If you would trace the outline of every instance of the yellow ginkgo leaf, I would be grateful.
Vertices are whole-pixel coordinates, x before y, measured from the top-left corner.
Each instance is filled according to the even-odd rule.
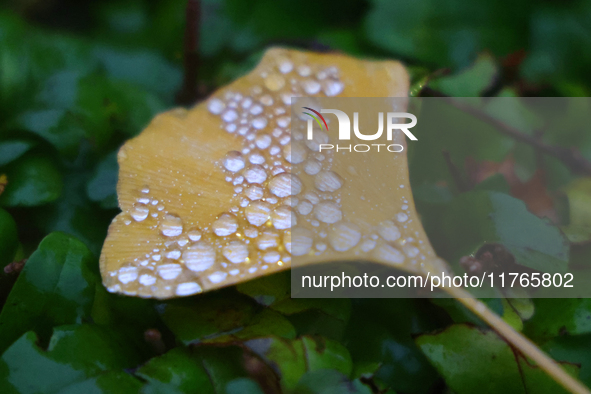
[[[319,54],[282,49],[270,49],[252,72],[218,91],[206,101],[189,110],[177,109],[157,116],[141,134],[124,145],[118,156],[120,168],[118,188],[119,205],[122,211],[112,222],[101,254],[100,265],[103,282],[110,292],[163,299],[191,295],[234,284],[290,268],[294,256],[300,265],[340,260],[369,260],[415,273],[436,275],[446,271],[446,264],[436,256],[421,225],[413,204],[405,152],[389,155],[353,155],[337,152],[318,152],[318,144],[327,142],[322,131],[315,132],[313,141],[301,138],[302,130],[291,127],[291,97],[370,97],[407,97],[409,79],[404,66],[394,61],[364,61],[337,54]],[[444,288],[492,326],[501,335],[571,391],[580,393],[589,392],[535,346],[463,289]],[[394,134],[392,143],[405,146],[404,133]]]

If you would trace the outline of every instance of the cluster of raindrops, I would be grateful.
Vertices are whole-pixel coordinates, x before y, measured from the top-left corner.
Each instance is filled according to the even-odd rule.
[[[345,181],[342,176],[332,170],[332,153],[318,153],[318,145],[329,141],[329,136],[321,130],[315,131],[313,140],[306,140],[303,127],[292,127],[291,97],[336,96],[343,92],[345,86],[339,77],[339,68],[300,64],[287,57],[277,59],[274,66],[259,67],[261,84],[251,87],[249,92],[226,91],[209,99],[206,105],[210,114],[219,117],[221,129],[239,136],[242,142],[241,151],[230,150],[218,162],[226,182],[232,186],[239,205],[220,213],[213,223],[192,227],[158,201],[150,198],[149,185],[140,190],[129,216],[122,217],[126,224],[148,221],[164,240],[149,253],[108,274],[116,279],[108,290],[147,297],[185,296],[198,293],[205,289],[259,275],[266,270],[273,271],[291,264],[292,256],[321,255],[329,249],[337,252],[372,253],[374,257],[395,264],[424,257],[412,238],[401,236],[401,229],[409,223],[408,201],[402,200],[400,213],[390,220],[385,220],[368,230],[355,223],[355,218],[344,218],[340,197]]]

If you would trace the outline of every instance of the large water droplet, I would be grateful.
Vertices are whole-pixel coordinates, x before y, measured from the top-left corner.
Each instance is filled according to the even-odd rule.
[[[144,220],[148,217],[149,213],[149,209],[146,205],[137,203],[139,204],[134,204],[133,209],[132,207],[131,215],[134,220],[138,222],[140,222]]]
[[[186,283],[182,283],[177,286],[176,291],[176,295],[181,296],[186,296],[199,293],[203,290],[202,289],[200,285],[194,282],[188,282]]]
[[[244,172],[244,176],[248,182],[249,183],[254,183],[259,184],[264,182],[267,178],[267,174],[265,170],[262,166],[258,165],[252,165]]]
[[[235,264],[242,263],[248,258],[248,248],[243,242],[239,241],[232,241],[222,249],[223,256],[231,262]]]
[[[358,226],[352,223],[346,222],[340,222],[332,226],[328,234],[328,240],[333,249],[337,251],[346,251],[353,247],[357,245],[361,237],[361,233]]]
[[[206,241],[201,241],[187,247],[187,249],[182,253],[182,258],[187,268],[192,271],[199,272],[206,270],[212,267],[215,262],[216,255],[213,246]]]
[[[230,214],[223,214],[213,223],[212,227],[215,234],[219,236],[227,236],[235,233],[238,227],[238,223],[236,218]]]
[[[169,280],[175,279],[182,272],[182,268],[180,264],[172,263],[168,263],[170,264],[163,264],[158,266],[157,269],[158,274],[162,279]]]
[[[373,253],[374,257],[382,261],[395,264],[402,264],[405,259],[404,255],[397,249],[391,246],[386,244],[382,244],[375,249]]]
[[[243,169],[245,165],[245,161],[240,152],[235,151],[231,151],[226,154],[226,156],[223,161],[224,167],[229,171],[233,172],[237,172]]]
[[[290,253],[295,256],[299,256],[307,254],[310,250],[312,246],[313,242],[313,234],[310,230],[300,227],[296,227],[292,230],[291,237],[291,249]]]
[[[343,179],[339,175],[332,171],[322,171],[316,175],[315,180],[315,185],[318,190],[325,192],[333,192],[341,188],[343,184]]]
[[[276,196],[281,198],[286,197],[292,195],[296,195],[300,193],[302,188],[302,182],[296,175],[292,175],[287,173],[281,173],[270,180],[269,184],[269,188],[270,192]]]
[[[401,234],[397,226],[390,220],[387,220],[382,222],[378,225],[377,230],[381,237],[385,240],[391,242],[395,241],[400,238]]]
[[[284,87],[285,83],[285,80],[283,76],[276,74],[271,74],[264,79],[264,83],[267,88],[268,89],[272,91],[277,91]]]
[[[283,153],[285,160],[292,164],[297,164],[301,163],[305,160],[307,156],[307,152],[305,148],[301,143],[292,141],[291,143],[286,145],[283,149]]]
[[[260,250],[265,250],[278,247],[279,241],[279,235],[275,233],[271,232],[263,232],[256,240],[257,248]]]
[[[208,110],[213,114],[217,115],[221,114],[224,109],[225,109],[225,105],[223,101],[217,98],[214,98],[208,101]]]
[[[175,215],[167,214],[161,222],[160,225],[160,230],[163,235],[169,237],[174,237],[182,234],[183,230],[183,226],[181,218]]]
[[[297,223],[295,215],[293,215],[290,207],[286,206],[282,206],[275,209],[271,215],[272,225],[277,229],[282,230],[290,228],[296,225]]]
[[[245,214],[247,219],[249,223],[255,226],[260,226],[267,222],[270,216],[271,208],[270,204],[265,202],[255,201],[245,208]]]
[[[118,278],[121,283],[126,284],[128,283],[136,280],[138,276],[138,271],[137,267],[134,267],[131,266],[127,267],[123,267],[119,269]]]
[[[324,201],[317,204],[314,208],[314,214],[317,219],[322,222],[331,224],[340,221],[342,218],[342,213],[339,207],[334,202],[328,201]]]

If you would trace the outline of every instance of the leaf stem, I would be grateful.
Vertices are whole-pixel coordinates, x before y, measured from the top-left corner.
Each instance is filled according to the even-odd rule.
[[[199,0],[188,0],[186,8],[186,22],[184,40],[184,75],[183,84],[177,96],[177,102],[180,104],[193,104],[198,98],[198,94],[197,83],[200,60],[198,48],[199,42],[201,19],[201,5]]]
[[[497,315],[493,312],[483,303],[475,298],[464,289],[451,287],[452,288],[443,288],[446,292],[454,297],[488,324],[503,338],[517,349],[524,355],[536,362],[539,367],[543,370],[565,389],[574,394],[590,394],[591,392],[588,388],[575,378],[569,374],[555,361],[546,354],[527,338],[515,330]]]

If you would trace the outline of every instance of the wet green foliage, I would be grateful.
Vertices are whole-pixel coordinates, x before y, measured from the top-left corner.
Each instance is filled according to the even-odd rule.
[[[290,299],[288,272],[199,296],[162,302],[108,294],[101,284],[97,260],[111,219],[116,215],[117,149],[126,140],[138,134],[155,114],[173,106],[182,81],[182,43],[185,0],[73,2],[74,1],[4,1],[0,24],[0,265],[28,260],[18,275],[18,263],[0,274],[0,393],[58,393],[341,394],[477,392],[555,393],[561,390],[532,363],[516,355],[511,347],[454,300]],[[503,1],[459,2],[370,0],[329,2],[276,0],[203,0],[200,32],[199,92],[206,93],[250,70],[268,45],[284,45],[314,50],[338,50],[356,56],[403,59],[411,68],[414,95],[426,87],[451,96],[588,95],[591,91],[591,2]],[[475,135],[465,144],[467,126],[409,151],[411,179],[419,212],[437,252],[453,264],[488,242],[502,243],[525,266],[551,272],[591,262],[591,193],[588,179],[573,175],[557,159],[544,158],[545,183],[537,195],[550,195],[553,223],[528,209],[537,202],[516,193],[498,168],[469,192],[459,193],[440,152],[445,148],[462,173],[481,162],[510,162],[518,181],[526,185],[541,169],[534,149],[495,132]],[[591,304],[585,299],[516,301],[486,300],[488,306],[536,342],[587,384],[591,384]],[[591,134],[565,130],[543,136],[547,143],[577,147],[591,160]]]

